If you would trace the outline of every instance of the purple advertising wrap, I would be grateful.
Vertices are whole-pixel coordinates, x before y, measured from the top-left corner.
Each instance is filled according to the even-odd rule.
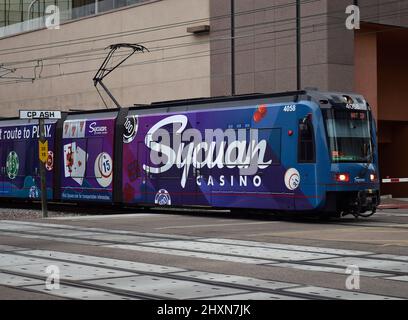
[[[266,105],[240,107],[240,110],[219,109],[215,111],[205,110],[189,112],[143,115],[129,115],[125,124],[123,169],[123,194],[125,203],[147,203],[153,205],[193,205],[219,207],[249,207],[284,209],[294,209],[296,195],[303,197],[299,185],[299,173],[288,160],[285,166],[283,161],[296,152],[296,144],[286,148],[286,154],[281,154],[282,142],[282,131],[279,121],[286,121],[287,114],[278,112],[279,108],[270,108]],[[306,208],[311,207],[306,200],[302,205]]]
[[[41,184],[40,180],[38,139],[39,137],[39,127],[36,121],[30,123],[23,120],[14,120],[12,125],[12,121],[4,121],[0,122],[0,160],[1,164],[0,183],[0,197],[11,197],[33,199],[39,199],[41,196]],[[47,121],[45,125],[45,136],[48,142],[48,157],[45,165],[46,169],[46,175],[47,195],[48,199],[52,198],[54,168],[55,122]]]
[[[94,201],[102,202],[107,201],[112,201],[113,158],[113,146],[115,118],[104,119],[92,118],[84,119],[69,119],[64,122],[63,127],[63,143],[62,150],[63,156],[61,194],[63,200]]]

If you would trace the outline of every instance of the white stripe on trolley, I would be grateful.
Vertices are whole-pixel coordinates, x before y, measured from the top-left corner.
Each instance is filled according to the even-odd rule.
[[[385,183],[406,183],[408,182],[408,178],[390,178],[388,179],[383,179],[382,182]]]

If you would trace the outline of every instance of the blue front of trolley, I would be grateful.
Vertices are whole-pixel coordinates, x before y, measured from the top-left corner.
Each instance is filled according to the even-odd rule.
[[[326,165],[322,165],[317,184],[322,186],[321,190],[323,199],[322,204],[323,211],[344,215],[351,214],[365,217],[374,214],[380,202],[380,191],[378,161],[378,149],[376,135],[376,126],[369,105],[361,98],[354,98],[347,96],[343,96],[347,103],[334,104],[329,108],[320,108],[321,114],[320,125],[324,133],[320,150],[322,159],[327,158]]]

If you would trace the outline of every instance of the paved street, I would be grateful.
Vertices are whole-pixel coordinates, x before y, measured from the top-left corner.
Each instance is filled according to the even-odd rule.
[[[252,216],[239,216],[221,212],[206,214],[194,212],[162,213],[139,213],[111,216],[86,216],[28,220],[0,220],[0,299],[216,299],[257,299],[264,300],[287,299],[376,299],[383,300],[408,298],[408,209],[395,210],[387,209],[368,219],[356,220],[352,218],[329,221],[260,215]],[[351,266],[358,266],[360,273],[360,290],[347,290],[346,281],[350,275],[345,272]],[[55,266],[59,269],[60,289],[48,290],[44,283]]]

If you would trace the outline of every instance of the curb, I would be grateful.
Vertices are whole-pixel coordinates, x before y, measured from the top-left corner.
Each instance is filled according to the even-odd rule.
[[[378,209],[382,210],[385,209],[408,209],[408,204],[386,204],[378,206]]]

